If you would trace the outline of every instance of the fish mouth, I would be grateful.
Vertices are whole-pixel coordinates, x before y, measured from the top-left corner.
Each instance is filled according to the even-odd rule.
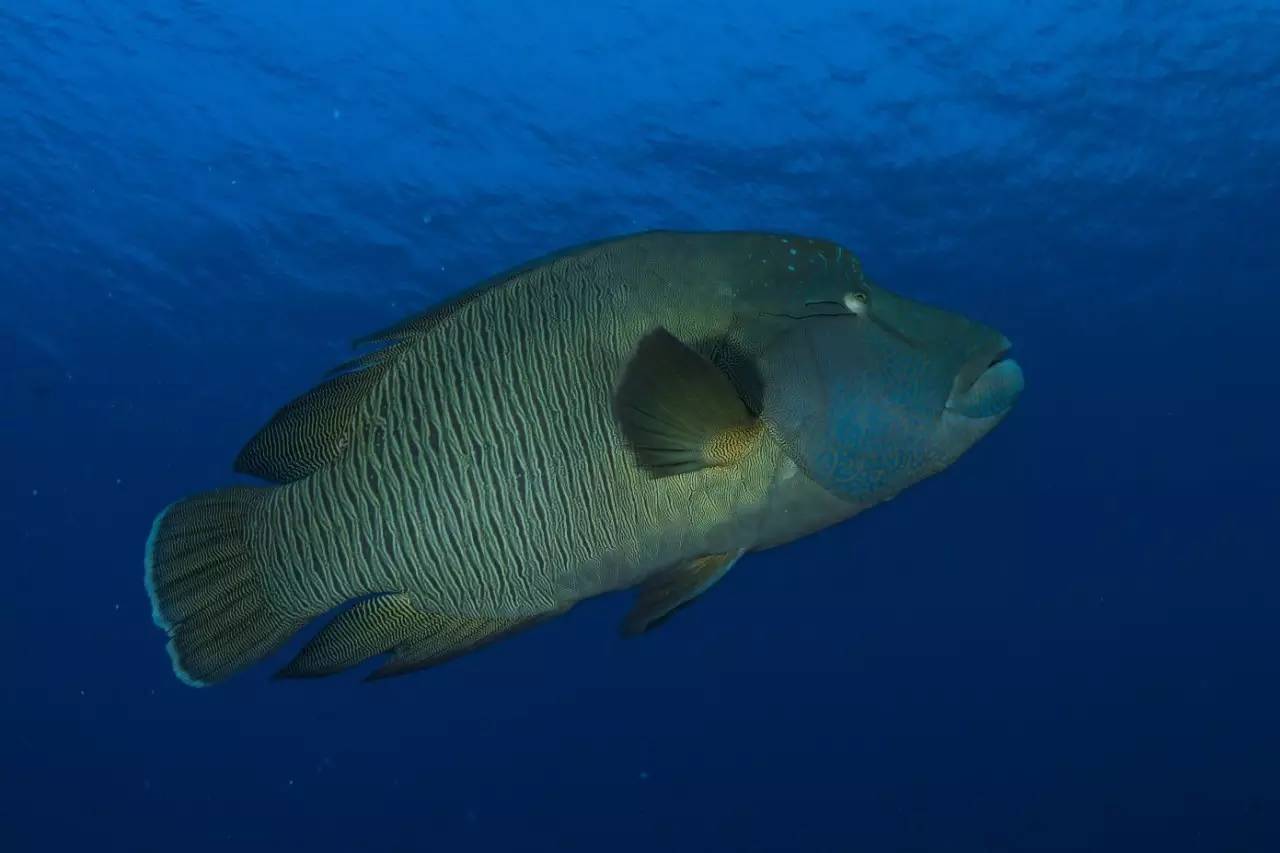
[[[983,419],[1003,416],[1011,410],[1025,386],[1025,380],[1020,364],[1009,355],[1013,345],[1003,337],[994,349],[973,360],[956,379],[956,387],[946,404],[946,410],[960,416],[972,419]]]

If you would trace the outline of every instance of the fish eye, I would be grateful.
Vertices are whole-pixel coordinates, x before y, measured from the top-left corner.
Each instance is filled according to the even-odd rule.
[[[864,316],[868,310],[868,295],[864,292],[860,291],[858,292],[846,294],[843,299],[844,307],[851,313],[857,316]]]

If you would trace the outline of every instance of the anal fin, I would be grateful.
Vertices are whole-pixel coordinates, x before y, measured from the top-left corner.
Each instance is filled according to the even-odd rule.
[[[391,652],[393,657],[365,680],[374,680],[403,674],[438,664],[477,649],[564,611],[517,618],[478,618],[441,614],[420,609],[409,595],[398,593],[383,595],[359,602],[336,617],[310,641],[288,665],[277,674],[276,678],[307,678],[331,675],[346,670],[380,654]]]
[[[623,622],[622,633],[627,636],[635,636],[657,627],[712,586],[726,574],[743,554],[744,549],[729,553],[705,555],[671,568],[651,578],[641,586],[635,603]]]
[[[314,637],[307,644],[289,664],[277,673],[276,678],[305,678],[327,676],[346,670],[370,658],[388,651],[428,628],[430,615],[418,609],[407,594],[387,594],[361,601],[337,616]]]
[[[469,652],[477,650],[547,618],[554,614],[514,619],[480,619],[434,614],[429,614],[429,621],[422,632],[395,647],[392,658],[364,679],[372,681],[406,674],[440,664]]]

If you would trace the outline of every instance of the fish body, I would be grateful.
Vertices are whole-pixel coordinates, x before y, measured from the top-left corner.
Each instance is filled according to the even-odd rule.
[[[192,685],[218,682],[266,655],[316,617],[353,600],[281,674],[323,676],[387,651],[393,657],[376,675],[393,675],[439,662],[566,611],[581,599],[639,585],[641,589],[624,630],[640,634],[694,599],[746,553],[786,542],[850,517],[948,464],[1003,417],[1021,389],[1021,371],[1001,357],[1009,344],[997,333],[952,314],[904,300],[867,282],[853,253],[827,241],[777,234],[652,232],[579,247],[499,276],[448,304],[366,339],[375,349],[281,410],[242,450],[236,468],[275,485],[218,490],[175,503],[157,518],[147,549],[147,581],[156,622],[168,632],[175,672]]]

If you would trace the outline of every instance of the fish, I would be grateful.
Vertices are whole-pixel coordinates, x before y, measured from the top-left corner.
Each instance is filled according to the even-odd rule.
[[[361,353],[276,413],[242,448],[233,469],[260,481],[191,495],[158,513],[145,546],[145,586],[177,677],[193,687],[220,683],[278,651],[308,624],[335,613],[275,676],[286,679],[328,676],[379,658],[367,681],[396,676],[442,663],[564,614],[585,599],[634,588],[636,598],[620,629],[628,637],[651,632],[720,581],[743,557],[839,524],[949,466],[1009,414],[1023,389],[1024,377],[1005,335],[964,316],[897,295],[868,280],[855,253],[829,240],[780,233],[653,231],[576,246],[495,276],[445,303],[357,341]]]

